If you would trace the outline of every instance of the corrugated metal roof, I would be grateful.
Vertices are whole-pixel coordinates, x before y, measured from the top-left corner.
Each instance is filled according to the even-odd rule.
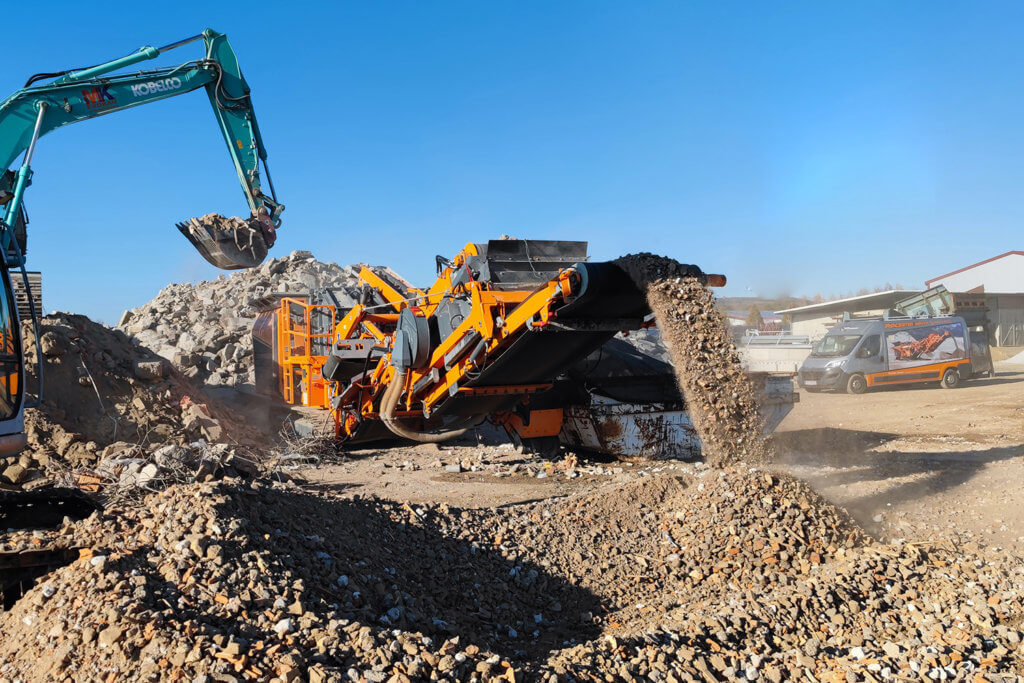
[[[870,310],[880,308],[888,307],[900,300],[913,295],[920,294],[922,290],[888,290],[883,292],[879,292],[781,310],[775,313],[780,314],[790,314],[798,312],[804,312],[819,311],[823,313],[833,310],[846,311]]]

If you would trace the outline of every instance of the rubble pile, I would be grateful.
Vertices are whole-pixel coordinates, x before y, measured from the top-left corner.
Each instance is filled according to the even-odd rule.
[[[211,481],[226,477],[230,478],[258,476],[261,472],[260,459],[237,447],[222,443],[209,444],[202,440],[184,444],[169,443],[145,448],[123,442],[112,444],[104,449],[99,460],[86,472],[79,471],[72,482],[87,491],[102,492],[108,501],[124,499],[137,501],[147,493],[178,483]]]
[[[343,266],[317,261],[309,251],[294,251],[286,257],[270,259],[259,267],[240,271],[196,284],[170,284],[149,303],[126,312],[117,326],[141,345],[150,348],[169,361],[189,378],[207,385],[244,388],[254,383],[251,329],[261,305],[271,298],[287,294],[302,295],[322,287],[333,287],[342,307],[354,305],[359,290],[356,284],[359,266]]]
[[[40,342],[44,379],[43,399],[39,408],[25,410],[27,450],[0,463],[0,487],[36,488],[54,483],[55,478],[75,469],[95,467],[107,454],[131,448],[147,454],[166,444],[185,444],[198,441],[252,444],[248,430],[240,427],[232,413],[206,399],[201,389],[173,370],[164,359],[133,343],[125,334],[78,315],[58,313],[40,319]],[[26,360],[27,392],[37,392],[37,355],[33,326],[25,323],[23,333]]]
[[[561,580],[458,536],[465,528],[460,513],[442,508],[414,508],[387,501],[328,499],[257,481],[250,485],[224,483],[175,487],[149,497],[143,506],[109,510],[50,534],[8,536],[8,550],[28,546],[42,535],[49,547],[85,547],[84,558],[49,575],[0,618],[5,637],[0,645],[0,676],[39,681],[62,674],[79,680],[115,676],[132,681],[152,676],[190,680],[203,675],[266,680],[375,680],[468,679],[474,674],[502,675],[517,651],[529,652],[534,660],[578,632],[596,634],[594,627],[581,626],[580,613],[598,611],[598,600]]]
[[[38,544],[82,548],[82,559],[50,574],[0,617],[0,676],[41,681],[61,674],[76,679],[121,678],[307,680],[608,680],[828,680],[836,670],[875,680],[897,675],[937,680],[1018,670],[1021,652],[1021,566],[988,558],[978,549],[879,544],[865,537],[849,519],[797,481],[756,470],[696,467],[690,476],[655,476],[562,499],[493,509],[469,510],[309,493],[287,484],[227,481],[177,486],[148,497],[143,506],[108,510],[57,531],[8,534],[6,550]]]

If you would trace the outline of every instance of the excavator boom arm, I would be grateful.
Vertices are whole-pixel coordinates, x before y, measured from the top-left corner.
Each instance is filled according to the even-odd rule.
[[[209,29],[198,35],[160,48],[144,47],[121,58],[90,67],[31,76],[25,86],[0,103],[0,240],[0,346],[7,351],[0,358],[0,457],[10,455],[24,447],[24,371],[17,312],[12,294],[9,268],[20,268],[34,325],[37,317],[25,269],[26,223],[23,196],[32,179],[32,159],[39,139],[58,128],[148,103],[205,88],[250,207],[251,217],[247,220],[210,214],[176,226],[211,264],[226,269],[253,267],[262,262],[274,242],[283,206],[277,202],[266,164],[267,157],[246,84],[231,46],[224,35]],[[153,59],[170,50],[201,39],[206,44],[203,58],[172,66],[126,73],[128,67]],[[35,329],[38,386],[35,406],[43,399],[42,358]],[[262,165],[270,195],[262,191],[260,169]],[[23,158],[16,172],[11,167],[22,153]]]
[[[25,152],[25,161],[16,176],[8,175],[8,182],[0,184],[0,203],[5,204],[2,243],[10,265],[20,265],[21,254],[11,248],[24,192],[31,178],[31,154],[39,138],[63,126],[205,88],[226,143],[253,217],[261,221],[270,243],[284,207],[276,201],[268,173],[269,197],[261,188],[260,163],[266,172],[267,157],[249,95],[249,88],[242,75],[234,52],[223,34],[207,29],[202,34],[162,48],[144,47],[125,57],[90,68],[64,73],[51,82],[39,85],[30,84],[0,103],[0,158],[7,169]],[[154,59],[168,50],[201,38],[206,46],[206,57],[174,66],[141,71],[130,74],[107,75],[143,61]]]

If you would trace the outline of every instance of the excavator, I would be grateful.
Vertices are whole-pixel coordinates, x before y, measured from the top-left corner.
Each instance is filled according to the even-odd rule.
[[[0,178],[0,271],[0,340],[0,457],[12,456],[25,448],[24,419],[24,362],[19,321],[12,290],[10,270],[19,270],[26,290],[30,289],[25,267],[27,236],[24,196],[33,176],[32,162],[39,138],[59,128],[194,91],[205,89],[250,208],[250,217],[244,220],[211,214],[176,224],[180,231],[210,264],[222,269],[248,268],[261,264],[275,240],[284,205],[279,203],[269,174],[266,151],[251,102],[250,89],[241,72],[236,55],[224,34],[209,30],[158,48],[145,46],[125,56],[93,66],[35,74],[20,89],[0,103],[0,160],[5,170]],[[199,40],[205,47],[203,56],[177,65],[144,70],[128,70],[133,66]],[[39,366],[37,375],[40,379],[35,401],[42,400],[42,370]],[[260,172],[261,166],[270,194],[264,192]],[[29,292],[33,323],[38,315]],[[17,170],[10,168],[20,155],[23,159]]]

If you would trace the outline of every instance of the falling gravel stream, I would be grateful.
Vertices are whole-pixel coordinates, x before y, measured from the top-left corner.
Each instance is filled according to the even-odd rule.
[[[701,439],[704,459],[711,465],[722,466],[736,463],[763,464],[770,460],[770,448],[763,437],[763,425],[753,387],[741,365],[725,317],[715,304],[713,295],[697,276],[700,272],[695,268],[664,257],[641,253],[622,257],[618,262],[646,294],[675,367],[678,384],[684,396],[696,430]]]

